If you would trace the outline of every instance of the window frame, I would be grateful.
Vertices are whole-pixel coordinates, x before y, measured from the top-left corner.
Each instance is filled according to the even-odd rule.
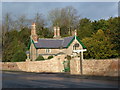
[[[47,53],[51,53],[51,49],[46,49],[45,52]]]

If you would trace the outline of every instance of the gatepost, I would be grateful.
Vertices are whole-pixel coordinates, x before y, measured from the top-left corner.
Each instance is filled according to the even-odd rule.
[[[83,50],[73,50],[73,52],[75,52],[79,54],[80,54],[80,59],[76,58],[75,58],[71,60],[70,61],[70,74],[78,74],[82,75],[83,73],[82,65],[83,57],[83,52],[87,50],[85,49],[81,49]]]

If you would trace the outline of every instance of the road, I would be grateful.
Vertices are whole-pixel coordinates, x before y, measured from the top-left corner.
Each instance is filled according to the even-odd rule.
[[[62,76],[62,73],[61,75],[57,74],[48,74],[42,73],[44,74],[36,73],[31,73],[21,72],[17,72],[3,71],[2,74],[2,82],[3,88],[118,88],[118,83],[117,81],[103,80],[96,80],[88,79],[84,79],[69,77]]]

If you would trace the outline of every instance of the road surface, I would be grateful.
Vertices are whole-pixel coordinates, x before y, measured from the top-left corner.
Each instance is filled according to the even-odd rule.
[[[44,74],[36,73],[31,73],[21,72],[17,72],[3,71],[2,76],[2,84],[3,88],[118,88],[118,82],[116,81],[104,80],[100,80],[84,79],[70,77],[66,77],[63,75],[64,76],[57,74],[48,74],[42,73]]]

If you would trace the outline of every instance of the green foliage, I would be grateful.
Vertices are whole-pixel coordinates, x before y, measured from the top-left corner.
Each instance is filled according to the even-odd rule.
[[[25,61],[27,57],[25,52],[21,51],[17,51],[13,56],[14,57],[10,60],[13,62],[16,62]]]
[[[27,33],[30,31],[26,31],[29,29],[25,28],[24,29],[18,32],[17,30],[12,30],[8,32],[5,34],[5,38],[2,40],[4,40],[3,53],[2,61],[7,62],[15,61],[13,59],[16,54],[16,52],[21,51],[19,52],[23,52],[22,53],[26,51],[28,38],[30,34]],[[22,58],[18,59],[14,59],[16,60],[20,60]]]
[[[62,37],[66,37],[69,36],[68,32],[68,28],[65,26],[60,27],[61,30],[60,33]]]
[[[70,72],[70,67],[67,67],[62,71],[66,72]]]
[[[36,60],[37,61],[45,60],[43,56],[41,55],[39,55]]]
[[[108,19],[109,25],[109,29],[108,27],[109,32],[105,32],[107,33],[105,34],[109,36],[112,43],[112,44],[116,45],[114,47],[115,51],[116,49],[120,57],[120,17],[114,17],[116,18],[112,18]]]
[[[53,56],[49,56],[48,59],[54,58],[53,57]]]
[[[30,38],[30,29],[26,28],[23,28],[19,33],[19,39],[23,44],[24,42],[24,44],[27,48]]]
[[[63,62],[64,66],[64,70],[62,71],[66,72],[70,72],[70,60],[65,61]]]
[[[97,32],[97,30],[102,29],[104,31],[108,29],[109,25],[108,21],[103,19],[100,20],[92,22],[92,25],[94,32]]]
[[[84,18],[79,21],[79,26],[77,31],[78,35],[79,38],[82,39],[86,37],[90,37],[92,35],[93,31],[92,23],[91,23],[90,19]]]
[[[53,36],[53,32],[51,32],[48,28],[44,28],[40,30],[36,30],[39,32],[37,33],[40,38],[52,38]]]
[[[78,37],[80,38],[87,48],[87,52],[84,53],[86,59],[87,58],[111,58],[120,56],[120,28],[119,20],[120,22],[120,17],[116,17],[112,18],[112,17],[107,20],[101,19],[102,20],[92,21],[91,20],[86,18],[80,19],[79,18],[79,16],[76,11],[73,7],[66,7],[64,8],[52,10],[49,14],[50,18],[50,22],[51,21],[53,26],[60,26],[61,32],[60,32],[62,37],[65,37],[70,36],[72,35],[68,32],[71,31],[73,31],[76,27]],[[23,60],[21,57],[17,57],[21,59],[16,59],[16,54],[20,52],[22,53],[26,52],[28,46],[30,34],[30,29],[26,26],[30,25],[26,22],[26,17],[18,18],[17,22],[19,23],[17,24],[14,23],[15,21],[7,15],[5,21],[6,19],[5,24],[3,22],[3,30],[2,45],[3,52],[2,53],[2,61],[7,62]],[[45,26],[46,24],[44,18],[40,15],[42,14],[37,13],[35,17],[36,27],[37,33],[40,38],[52,38],[53,36],[53,29],[47,28]],[[12,22],[7,22],[9,21],[14,21]],[[4,31],[5,29],[6,31],[6,32]]]
[[[69,55],[66,56],[67,60],[71,60],[71,56]]]
[[[110,42],[110,38],[106,36],[105,35],[103,31],[104,30],[98,30],[97,33],[93,34],[91,38],[85,38],[81,41],[86,45],[87,48],[87,52],[84,53],[85,57],[85,58],[89,58],[102,59],[109,58],[113,58],[118,56],[118,52],[117,54],[116,50],[113,49],[114,46],[115,45]]]

